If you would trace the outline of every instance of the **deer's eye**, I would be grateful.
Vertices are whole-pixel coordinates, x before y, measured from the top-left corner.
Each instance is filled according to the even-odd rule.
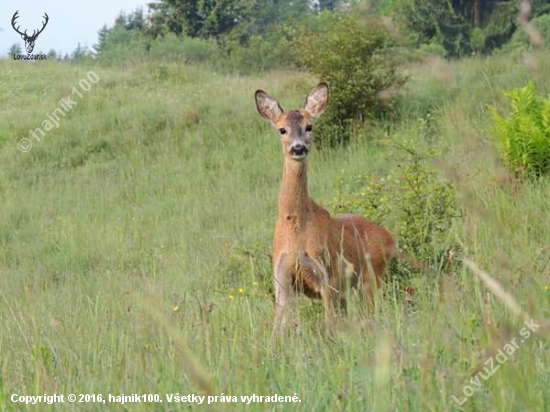
[[[305,129],[307,133],[308,132],[311,132],[313,128],[313,126],[309,124],[308,124]]]
[[[280,128],[279,131],[279,132],[281,135],[285,135],[287,132],[288,131],[284,128]]]

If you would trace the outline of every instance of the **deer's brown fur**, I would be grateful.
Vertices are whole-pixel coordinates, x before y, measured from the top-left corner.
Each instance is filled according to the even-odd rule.
[[[372,302],[374,288],[383,279],[387,263],[396,253],[394,240],[387,230],[361,216],[351,215],[332,217],[327,210],[317,204],[309,197],[307,178],[307,153],[312,142],[311,127],[328,103],[328,86],[322,83],[310,92],[304,108],[285,113],[276,101],[263,91],[256,92],[256,102],[260,114],[271,121],[274,126],[280,130],[284,156],[283,174],[278,205],[278,218],[275,229],[273,259],[276,296],[276,324],[286,324],[294,291],[301,291],[310,297],[323,299],[327,321],[335,309],[345,307],[344,290],[347,282],[352,287],[363,290]],[[296,156],[297,146],[299,150],[305,147],[305,156]]]

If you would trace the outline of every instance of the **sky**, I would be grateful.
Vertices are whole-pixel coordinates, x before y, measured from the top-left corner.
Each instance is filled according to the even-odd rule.
[[[41,29],[44,13],[48,13],[49,19],[48,24],[42,33],[37,37],[33,54],[46,53],[51,49],[64,53],[71,53],[77,46],[78,42],[91,48],[97,41],[97,32],[105,24],[112,26],[116,17],[121,11],[129,12],[142,7],[145,13],[147,9],[146,4],[153,0],[0,0],[0,56],[5,56],[12,45],[17,42],[25,52],[23,38],[11,27],[11,21],[15,12],[19,9],[19,16],[16,27],[20,25],[20,31],[32,34],[34,29]]]

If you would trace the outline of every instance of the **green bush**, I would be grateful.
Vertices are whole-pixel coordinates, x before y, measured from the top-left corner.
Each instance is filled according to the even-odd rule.
[[[539,95],[535,86],[531,82],[526,86],[504,94],[511,99],[511,113],[506,120],[493,109],[494,121],[494,133],[499,142],[504,159],[508,166],[519,176],[538,176],[550,173],[550,99],[545,99]]]
[[[412,140],[398,145],[398,149],[406,155],[395,171],[383,177],[375,176],[356,176],[352,181],[352,187],[347,187],[341,178],[331,205],[337,213],[353,213],[361,215],[388,228],[397,240],[399,249],[406,252],[418,261],[428,264],[440,264],[446,260],[447,251],[455,247],[447,238],[454,219],[458,214],[455,198],[455,189],[453,185],[444,181],[425,162],[426,156],[433,156],[433,152],[421,151]],[[397,270],[400,274],[409,273],[411,268],[399,261]]]
[[[531,50],[535,47],[526,31],[520,26],[514,33],[510,41],[503,50],[508,51],[510,50],[518,52]],[[550,14],[546,14],[537,17],[532,20],[531,23],[540,36],[544,45],[550,46]]]
[[[248,37],[246,44],[242,44],[236,39],[228,38],[223,40],[223,48],[226,54],[226,58],[220,61],[220,70],[225,71],[230,71],[242,74],[248,74],[283,69],[288,69],[293,68],[293,63],[290,54],[288,41],[285,36],[281,36],[279,27],[271,28],[261,35],[252,35]]]
[[[378,22],[365,22],[352,15],[342,15],[327,13],[321,15],[311,19],[307,23],[296,26],[291,36],[293,40],[292,54],[298,66],[304,68],[329,83],[331,88],[330,105],[317,131],[317,137],[335,143],[340,143],[348,137],[345,132],[350,121],[363,120],[379,116],[392,108],[393,99],[389,98],[394,95],[393,91],[403,85],[406,79],[396,71],[396,63],[388,52],[396,45],[386,29]]]
[[[187,63],[196,64],[206,63],[217,57],[220,52],[220,46],[213,40],[208,40],[196,38],[184,37],[178,37],[174,34],[169,34],[161,38],[157,39],[151,45],[149,52],[150,59],[157,61],[165,60],[172,61],[176,61],[181,60]]]
[[[424,44],[419,47],[418,51],[426,56],[434,56],[445,57],[447,56],[447,52],[445,48],[441,45],[437,43],[427,43],[429,44]]]
[[[178,62],[182,62],[194,64],[212,63],[219,58],[220,52],[220,47],[215,41],[209,40],[185,37],[178,37],[174,34],[170,34],[154,39],[148,37],[140,33],[125,31],[121,29],[114,29],[111,34],[107,43],[97,58],[98,62],[110,65],[117,65],[124,64],[129,61]]]
[[[485,47],[487,39],[486,34],[484,30],[480,28],[473,28],[470,32],[470,46],[473,52],[482,53]]]

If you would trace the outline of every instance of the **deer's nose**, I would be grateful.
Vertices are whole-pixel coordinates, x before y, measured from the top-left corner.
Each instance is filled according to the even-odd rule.
[[[305,155],[308,153],[308,149],[305,145],[300,143],[297,143],[292,145],[290,151],[292,155],[301,156]]]

